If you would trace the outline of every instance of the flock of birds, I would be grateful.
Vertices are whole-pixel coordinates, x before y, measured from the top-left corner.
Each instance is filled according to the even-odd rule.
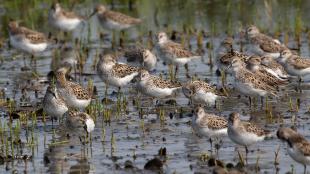
[[[234,143],[244,146],[248,153],[248,146],[263,140],[273,133],[249,122],[240,120],[239,114],[235,112],[230,114],[228,120],[223,117],[206,112],[202,106],[214,106],[218,97],[223,97],[221,92],[215,87],[201,80],[192,80],[183,84],[176,81],[165,80],[151,73],[156,68],[157,56],[166,61],[171,69],[174,64],[177,74],[178,66],[188,64],[191,60],[201,58],[201,56],[191,52],[180,44],[170,40],[166,33],[160,32],[157,36],[158,40],[156,48],[156,54],[145,48],[137,48],[125,50],[121,56],[126,57],[128,61],[137,59],[141,66],[133,66],[116,61],[120,55],[112,54],[100,55],[100,59],[97,64],[97,73],[106,85],[121,88],[129,85],[132,80],[136,80],[136,89],[140,92],[153,98],[166,98],[172,96],[181,89],[186,97],[196,106],[192,122],[193,129],[198,133],[209,138],[212,146],[212,139],[227,135]],[[284,88],[293,81],[304,82],[310,82],[310,59],[300,57],[279,41],[260,32],[257,27],[252,25],[246,28],[247,53],[239,52],[233,49],[233,39],[229,37],[223,40],[217,52],[216,61],[218,69],[222,75],[231,74],[234,79],[234,87],[243,94],[249,96],[250,104],[252,97],[267,97],[268,95],[277,96],[280,88]],[[66,75],[73,65],[67,62],[56,70],[55,83],[51,83],[47,89],[43,102],[43,109],[49,116],[59,118],[64,117],[68,128],[74,130],[79,130],[90,132],[94,130],[95,124],[91,116],[82,111],[91,103],[92,97],[87,89],[83,88],[80,84],[67,79]],[[92,16],[96,15],[102,27],[112,30],[123,30],[141,23],[143,21],[108,9],[102,5],[97,6],[88,18],[81,17],[73,12],[69,12],[63,9],[59,3],[54,3],[49,12],[49,24],[57,29],[68,32],[73,30]],[[44,34],[21,26],[17,21],[11,21],[8,26],[10,43],[14,48],[33,55],[45,51],[49,42]],[[306,166],[310,164],[310,143],[301,134],[290,128],[279,128],[276,134],[278,138],[288,143],[287,152],[296,161],[303,164],[306,172]]]

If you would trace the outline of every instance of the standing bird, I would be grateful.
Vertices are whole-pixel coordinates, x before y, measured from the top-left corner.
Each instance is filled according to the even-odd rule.
[[[309,82],[310,80],[310,59],[308,58],[304,58],[297,55],[292,54],[292,52],[288,49],[282,51],[280,56],[278,60],[283,65],[285,69],[290,75],[297,76],[303,80]]]
[[[289,76],[282,65],[277,62],[276,60],[269,56],[262,56],[261,59],[261,63],[268,72],[281,79],[288,79],[289,77]]]
[[[142,67],[149,71],[153,71],[155,69],[157,61],[157,57],[148,49],[141,48],[137,47],[138,48],[126,49],[124,52],[124,57],[127,58],[127,62],[137,62],[141,64],[142,66],[140,67]]]
[[[108,9],[103,5],[97,5],[93,12],[89,17],[89,18],[94,15],[97,14],[97,17],[99,22],[103,28],[111,30],[118,30],[118,31],[126,29],[138,24],[142,23],[141,19],[131,17],[126,15],[119,12],[113,11]]]
[[[302,164],[304,167],[304,174],[306,174],[306,169],[307,165],[310,165],[310,142],[302,136],[302,135],[290,128],[279,128],[277,132],[277,136],[279,139],[284,141],[287,142],[288,148],[287,146],[287,151],[291,158],[297,162]]]
[[[43,108],[44,112],[48,115],[51,116],[52,120],[55,118],[58,119],[62,117],[64,113],[68,111],[68,108],[62,97],[60,96],[59,95],[56,89],[56,87],[48,86],[42,104],[43,102]]]
[[[199,80],[195,80],[184,84],[182,88],[182,90],[185,96],[191,100],[196,104],[201,104],[209,106],[210,105],[214,105],[216,104],[216,100],[220,95],[220,94],[216,89],[216,88],[203,81]]]
[[[105,82],[106,86],[110,85],[120,88],[125,86],[130,82],[132,81],[134,77],[138,75],[138,72],[139,68],[130,66],[126,64],[117,63],[115,59],[117,58],[111,54],[108,54],[103,56],[101,55],[100,54],[100,58],[97,64],[97,73],[100,78]]]
[[[213,140],[211,139],[217,139],[222,137],[223,136],[227,135],[227,129],[228,123],[226,119],[222,117],[212,114],[206,113],[204,109],[201,107],[197,107],[195,110],[195,114],[193,115],[192,122],[192,126],[195,131],[196,132],[200,135],[208,137],[211,145],[211,151],[212,149],[212,144]]]
[[[56,73],[56,86],[59,93],[64,99],[64,100],[69,107],[77,108],[82,109],[86,108],[90,103],[91,101],[91,96],[88,91],[89,90],[84,89],[80,84],[66,80],[66,74],[68,71],[70,67],[66,66],[63,67],[59,68]]]
[[[263,140],[269,135],[269,131],[263,129],[249,122],[241,121],[240,118],[239,113],[234,112],[229,115],[228,124],[228,130],[227,130],[229,138],[236,144],[244,146],[246,151],[246,160],[247,158],[248,150],[248,146],[249,146]]]
[[[48,41],[44,34],[24,27],[18,25],[20,24],[16,21],[10,21],[9,24],[8,28],[9,32],[10,43],[14,48],[32,55],[33,58],[36,53],[44,52],[43,51],[47,48],[48,42]],[[24,59],[25,61],[25,56]]]
[[[140,71],[137,88],[138,88],[139,91],[146,95],[157,98],[165,98],[171,96],[176,90],[181,88],[183,86],[179,83],[175,83],[167,80],[162,79],[159,77],[152,75],[150,75],[148,71],[142,69]]]
[[[48,18],[48,22],[54,27],[63,31],[67,31],[65,32],[71,31],[75,29],[81,24],[84,22],[84,18],[78,15],[73,12],[66,11],[61,7],[59,3],[53,3],[49,11]]]
[[[249,26],[246,30],[247,41],[249,45],[249,51],[260,56],[269,56],[274,58],[278,58],[280,56],[280,52],[287,48],[277,40],[270,37],[262,33],[260,33],[259,29],[255,26],[251,25],[253,26]]]
[[[170,64],[176,65],[175,74],[177,74],[177,70],[179,65],[185,65],[185,69],[188,70],[187,63],[191,61],[192,59],[201,58],[201,56],[196,55],[183,47],[181,44],[173,42],[174,41],[169,40],[167,34],[164,32],[160,32],[158,35],[158,43],[157,48],[160,58],[161,58],[165,61]]]
[[[78,135],[81,141],[82,141],[81,137],[83,137],[85,132],[87,134],[93,131],[95,127],[95,125],[94,121],[91,116],[84,112],[73,111],[69,110],[64,115],[65,120],[65,124],[66,128],[69,133],[68,134]]]
[[[268,84],[272,86],[277,86],[284,85],[288,83],[288,79],[283,79],[278,77],[278,75],[273,73],[269,71],[268,70],[268,69],[264,67],[266,66],[262,66],[261,61],[261,57],[257,56],[251,56],[247,62],[247,69],[256,74],[260,76],[262,80],[263,81]]]

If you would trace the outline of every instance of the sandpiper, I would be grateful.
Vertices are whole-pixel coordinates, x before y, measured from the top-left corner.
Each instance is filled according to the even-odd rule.
[[[243,62],[238,58],[234,58],[231,65],[233,70],[233,75],[235,79],[235,83],[234,84],[237,89],[242,93],[246,95],[253,96],[261,96],[261,97],[265,96],[269,93],[270,94],[275,95],[276,91],[277,91],[276,86],[270,86],[272,85],[266,83],[262,80],[260,75],[256,74],[253,73],[245,68]]]
[[[138,84],[138,90],[140,91],[144,94],[152,97],[159,98],[163,98],[171,96],[176,90],[181,88],[183,86],[179,83],[175,83],[167,80],[162,79],[159,77],[152,75],[150,75],[148,71],[142,69],[141,71],[140,69]]]
[[[9,23],[9,32],[10,44],[15,48],[33,55],[40,52],[43,52],[46,48],[48,44],[48,41],[44,34],[24,27],[18,25],[20,24],[16,21],[12,21],[10,22]]]
[[[123,30],[129,28],[142,22],[141,19],[131,17],[119,12],[113,11],[108,9],[103,5],[97,5],[93,12],[89,17],[89,18],[94,15],[97,14],[97,17],[99,22],[103,28],[111,30]]]
[[[193,81],[183,84],[182,90],[185,96],[193,101],[193,103],[197,104],[210,105],[214,105],[216,102],[216,100],[220,95],[216,88],[203,81],[199,80],[194,80],[196,81]]]
[[[136,47],[137,48],[127,49],[124,52],[124,57],[127,58],[127,62],[139,62],[142,66],[144,68],[148,70],[148,71],[152,71],[154,70],[156,66],[157,60],[156,56],[148,49],[147,49]]]
[[[298,76],[304,80],[305,81],[310,81],[310,59],[308,58],[304,58],[297,55],[292,54],[292,53],[289,49],[285,49],[287,50],[282,51],[280,57],[279,56],[279,61],[284,67],[289,74],[294,76]]]
[[[293,158],[295,161],[304,165],[304,174],[306,174],[306,169],[307,165],[310,165],[310,142],[305,139],[302,135],[290,128],[279,128],[277,132],[277,137],[282,140],[288,143],[287,151],[291,158]]]
[[[81,134],[85,131],[87,133],[89,133],[93,131],[95,127],[95,125],[94,121],[91,116],[84,112],[81,112],[69,110],[64,115],[65,120],[65,125],[68,130],[74,134],[80,135]]]
[[[278,86],[283,85],[288,83],[288,79],[285,79],[279,78],[277,74],[271,73],[268,70],[268,69],[261,65],[261,57],[257,56],[251,56],[247,62],[247,66],[246,66],[248,70],[249,70],[257,75],[259,75],[261,80],[266,83],[272,86]]]
[[[62,117],[65,112],[67,112],[68,108],[62,97],[60,96],[59,95],[57,91],[55,85],[54,87],[50,85],[47,89],[42,103],[44,112],[48,115],[51,116],[52,120],[55,118],[56,119],[58,119]]]
[[[266,71],[267,71],[277,77],[284,80],[289,78],[289,76],[285,70],[284,67],[271,57],[269,56],[262,56],[261,59],[261,63]]]
[[[75,29],[81,24],[84,22],[84,18],[78,15],[73,12],[66,11],[61,7],[59,3],[53,3],[49,11],[48,18],[49,23],[54,27],[64,31],[71,31]]]
[[[69,65],[66,65],[66,66],[59,68],[56,73],[56,86],[59,93],[64,99],[64,100],[69,107],[77,108],[82,109],[86,107],[90,104],[91,100],[91,97],[88,91],[89,90],[84,89],[80,84],[73,82],[67,80],[65,76],[69,69]]]
[[[219,138],[225,135],[227,135],[227,129],[228,123],[226,119],[225,118],[212,114],[204,112],[206,111],[201,107],[197,107],[195,110],[195,112],[192,119],[192,126],[195,132],[196,132],[200,135],[208,137],[211,145],[211,150],[212,148],[212,138]]]
[[[133,80],[133,78],[139,74],[138,69],[139,71],[139,68],[130,66],[126,64],[117,63],[115,59],[116,59],[114,55],[110,54],[108,54],[104,56],[100,55],[100,59],[97,64],[97,73],[100,78],[107,84],[120,88],[123,87]]]
[[[72,46],[64,44],[65,45],[60,46],[60,47],[55,49],[54,52],[54,56],[52,57],[51,64],[51,68],[52,70],[56,70],[61,67],[66,65],[70,65],[70,67],[74,68],[75,70],[78,63],[79,54],[78,53]]]
[[[278,58],[280,56],[280,52],[287,48],[277,40],[270,37],[262,33],[260,33],[259,29],[255,26],[252,25],[247,28],[246,31],[247,40],[250,48],[249,47],[249,51],[260,56],[270,56],[274,58]]]
[[[239,59],[243,62],[247,61],[250,56],[247,55],[243,53],[233,50],[233,38],[229,37],[226,37],[221,43],[219,47],[216,52],[217,52],[216,61],[217,66],[219,70],[224,71],[231,74],[232,73],[231,69],[227,69],[228,66],[230,65],[233,58],[241,58]]]
[[[181,44],[173,42],[174,41],[169,40],[167,34],[164,32],[160,32],[158,35],[158,47],[157,45],[158,52],[161,58],[168,63],[178,65],[184,65],[186,64],[193,59],[197,58],[201,58],[201,56],[196,55],[183,47]]]
[[[228,124],[228,128],[227,132],[229,137],[234,143],[244,146],[246,151],[246,155],[248,152],[248,146],[249,146],[260,141],[263,141],[269,135],[269,131],[263,129],[249,122],[242,121],[241,122],[239,113],[234,112],[229,115]]]

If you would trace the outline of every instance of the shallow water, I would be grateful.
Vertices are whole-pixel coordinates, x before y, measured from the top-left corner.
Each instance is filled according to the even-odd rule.
[[[139,97],[143,111],[142,119],[137,108],[132,102],[138,98],[133,86],[123,89],[128,103],[125,111],[118,115],[116,111],[117,105],[117,96],[112,93],[118,89],[109,88],[108,93],[114,103],[105,107],[112,108],[112,119],[110,125],[104,122],[102,107],[99,114],[92,115],[96,120],[96,127],[91,136],[91,141],[84,145],[74,136],[67,140],[65,136],[63,127],[57,122],[52,123],[48,117],[45,122],[40,114],[36,118],[28,113],[28,121],[15,119],[12,123],[14,132],[10,127],[8,114],[10,110],[6,103],[6,98],[16,101],[16,111],[38,110],[47,86],[47,75],[51,69],[51,60],[55,58],[53,49],[58,47],[53,43],[44,54],[37,56],[36,74],[31,71],[22,71],[24,55],[8,46],[7,41],[6,25],[9,18],[22,19],[25,25],[46,33],[51,32],[59,37],[64,36],[49,28],[45,21],[50,2],[32,1],[4,1],[0,7],[0,21],[2,28],[0,35],[0,40],[4,41],[1,48],[0,61],[0,89],[5,92],[0,103],[1,117],[1,142],[0,153],[1,157],[10,154],[19,155],[28,155],[33,157],[28,160],[16,160],[9,162],[0,163],[0,173],[24,172],[29,173],[66,173],[70,172],[85,173],[149,173],[142,170],[146,162],[156,156],[161,147],[167,149],[167,157],[159,157],[165,161],[164,173],[208,173],[214,169],[201,160],[201,154],[207,152],[211,157],[210,146],[207,138],[199,138],[193,134],[190,124],[192,107],[188,105],[188,101],[180,91],[176,98],[176,105],[165,105],[165,120],[161,121],[155,108],[155,102],[144,96]],[[202,60],[195,60],[189,64],[190,76],[197,74],[200,79],[205,79],[214,84],[221,84],[215,73],[216,67],[211,68],[208,61],[213,58],[220,41],[228,34],[233,34],[237,41],[240,37],[238,33],[245,25],[253,23],[266,32],[277,37],[282,41],[287,41],[287,45],[291,48],[299,48],[295,37],[299,32],[301,45],[299,51],[302,56],[309,56],[309,10],[310,2],[306,1],[291,2],[287,1],[234,1],[230,2],[218,1],[134,1],[133,9],[129,10],[127,1],[122,2],[114,1],[113,9],[135,16],[139,16],[145,21],[143,25],[132,28],[125,32],[125,45],[131,45],[142,40],[144,45],[150,45],[148,34],[151,29],[154,44],[155,33],[163,29],[170,33],[174,30],[180,32],[177,36],[178,40],[195,51],[197,47],[197,31],[203,30],[206,35],[202,40],[202,47],[204,54]],[[232,110],[242,113],[244,121],[250,119],[271,131],[276,131],[280,125],[291,126],[296,126],[299,132],[309,138],[309,102],[309,86],[305,85],[301,94],[295,91],[293,85],[288,87],[285,91],[280,93],[279,98],[272,98],[267,102],[272,108],[272,117],[263,111],[259,101],[255,108],[249,108],[248,99],[244,97],[238,98],[238,93],[232,90],[231,97],[219,101],[219,111],[212,108],[207,108],[209,112],[215,112],[226,117]],[[86,59],[82,76],[77,74],[78,81],[85,86],[91,78],[99,93],[96,97],[100,102],[104,97],[105,85],[94,72],[93,65],[99,53],[111,51],[112,32],[102,30],[93,17],[88,24],[80,28],[72,34],[72,38],[81,38],[83,47],[88,48],[88,55],[81,49]],[[302,173],[303,167],[295,162],[287,155],[284,144],[275,138],[271,138],[250,148],[247,170],[253,174],[258,159],[259,173],[276,173],[276,167],[281,174],[292,170],[296,173]],[[244,149],[233,144],[226,136],[219,152],[219,157],[225,164],[230,163],[236,164],[239,160],[235,147],[244,155]],[[86,1],[82,3],[67,0],[64,4],[69,8],[74,3],[74,11],[85,15],[90,13],[96,2]],[[162,74],[166,77],[167,67],[159,60],[155,74]],[[182,66],[177,78],[182,82],[189,81]],[[132,171],[123,167],[126,160],[131,160],[137,168]],[[280,145],[279,165],[274,165],[274,153]],[[289,112],[291,99],[294,109],[298,98],[300,102],[299,110],[295,112]],[[18,145],[11,146],[10,137],[22,141],[21,149]],[[65,39],[67,43],[73,45],[75,40],[70,38]],[[107,34],[103,40],[99,38],[100,33]],[[30,57],[25,54],[28,67],[30,63]],[[239,50],[240,44],[236,41],[235,48]],[[233,80],[228,76],[228,84]],[[119,44],[117,38],[115,46]],[[210,49],[205,46],[212,45]]]

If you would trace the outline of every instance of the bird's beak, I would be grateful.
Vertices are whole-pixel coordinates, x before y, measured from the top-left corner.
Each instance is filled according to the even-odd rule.
[[[97,11],[95,9],[89,16],[87,19],[88,20],[89,19],[97,13]]]

